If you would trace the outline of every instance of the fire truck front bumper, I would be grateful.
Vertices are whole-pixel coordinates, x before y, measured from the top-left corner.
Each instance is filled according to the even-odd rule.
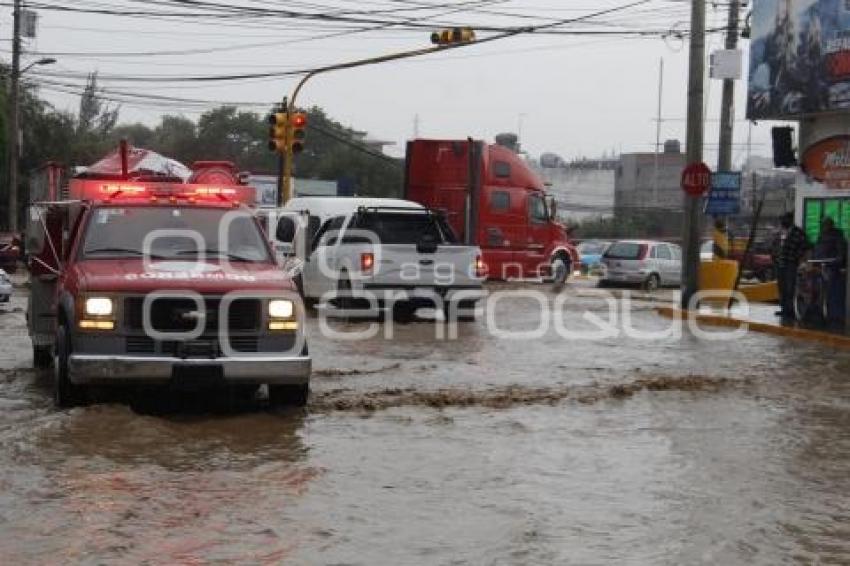
[[[306,356],[253,355],[211,359],[179,358],[167,356],[143,356],[84,354],[72,354],[69,358],[68,371],[70,381],[77,384],[102,384],[163,383],[189,376],[202,379],[206,376],[212,381],[222,381],[226,384],[247,384],[296,385],[308,383],[311,370],[311,358]]]

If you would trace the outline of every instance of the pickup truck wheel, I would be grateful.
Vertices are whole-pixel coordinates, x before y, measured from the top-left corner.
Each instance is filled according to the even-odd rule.
[[[53,356],[50,346],[33,346],[33,364],[36,369],[48,369],[53,363]]]
[[[337,296],[334,300],[335,305],[338,309],[347,310],[352,308],[353,301],[352,292],[352,287],[351,282],[346,272],[342,272],[337,283]]]
[[[473,322],[478,318],[474,311],[477,304],[477,300],[462,300],[457,307],[452,303],[446,303],[443,308],[443,311],[446,321],[451,321],[450,316],[454,312],[458,322]],[[473,310],[473,313],[463,313],[468,310]]]
[[[57,407],[64,408],[71,407],[80,404],[83,392],[82,388],[72,383],[69,378],[68,369],[70,350],[70,336],[64,324],[60,324],[57,330],[54,352],[54,402]]]
[[[644,289],[648,292],[654,292],[660,288],[660,278],[657,274],[653,273],[649,275],[644,283]]]
[[[295,407],[302,407],[306,406],[309,395],[309,383],[294,385],[269,385],[269,397],[270,405],[275,408],[288,406]]]

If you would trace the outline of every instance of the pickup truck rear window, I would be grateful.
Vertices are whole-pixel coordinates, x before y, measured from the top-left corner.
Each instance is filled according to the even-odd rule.
[[[453,234],[441,219],[433,215],[421,213],[402,213],[369,212],[359,215],[353,225],[360,230],[369,230],[375,233],[382,244],[417,244],[425,240],[441,243],[455,243]]]
[[[220,208],[136,206],[110,206],[96,208],[91,211],[80,255],[86,259],[109,259],[147,256],[156,259],[178,259],[190,261],[202,256],[208,259],[224,258],[232,261],[261,262],[271,261],[270,255],[259,227],[253,217],[245,211]],[[145,238],[154,230],[163,230],[161,234],[151,239],[149,249],[145,249]]]

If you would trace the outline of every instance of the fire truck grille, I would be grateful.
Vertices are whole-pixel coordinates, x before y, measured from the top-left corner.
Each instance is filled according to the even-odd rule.
[[[134,336],[126,338],[126,347],[127,353],[136,354],[160,354],[181,357],[220,357],[225,355],[222,345],[221,340],[216,337],[202,337],[196,340],[182,341],[156,341],[146,336]],[[232,336],[229,340],[230,348],[236,352],[247,353],[255,353],[259,351],[259,342],[257,336]]]
[[[152,301],[150,305],[150,322],[154,330],[161,332],[184,332],[193,330],[200,324],[206,333],[217,333],[219,329],[219,313],[220,299],[214,298],[206,299],[203,310],[199,310],[194,300],[178,298],[160,298]],[[229,306],[226,331],[253,331],[260,329],[261,315],[261,302],[257,299],[235,299]],[[125,328],[129,330],[143,330],[143,297],[133,297],[125,299],[124,312]]]

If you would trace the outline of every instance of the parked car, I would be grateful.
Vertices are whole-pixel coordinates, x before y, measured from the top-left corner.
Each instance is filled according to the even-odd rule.
[[[0,303],[5,303],[9,302],[13,290],[13,286],[9,278],[7,272],[0,268]]]
[[[580,264],[579,268],[584,274],[598,272],[601,268],[601,262],[602,256],[606,249],[611,245],[611,241],[599,240],[588,240],[580,242],[577,247],[580,259]]]
[[[775,269],[773,263],[773,259],[771,255],[755,245],[743,266],[743,276],[747,278],[754,278],[764,282],[770,281],[775,279]],[[706,240],[702,242],[700,250],[700,257],[701,261],[710,261],[714,259],[714,244],[713,240]],[[730,251],[728,259],[736,260],[740,262],[744,261],[745,244],[738,244],[737,241]]]
[[[7,273],[15,273],[17,269],[17,264],[21,257],[21,248],[19,236],[13,233],[0,233],[0,268]]]
[[[327,302],[340,309],[373,309],[376,301],[378,310],[404,316],[412,315],[421,306],[433,306],[435,293],[441,298],[447,311],[453,303],[460,319],[471,318],[481,293],[484,268],[481,251],[478,247],[458,243],[452,229],[442,216],[415,202],[397,199],[347,197],[303,197],[291,199],[283,210],[290,214],[280,217],[275,234],[277,248],[284,251],[305,236],[303,268],[298,281],[299,290],[308,301],[319,301],[334,296]],[[299,228],[293,214],[301,220]]]
[[[622,240],[614,243],[604,252],[601,260],[603,267],[603,274],[600,280],[600,286],[615,283],[643,285],[647,290],[654,290],[660,287],[679,285],[681,281],[681,250],[680,246],[663,242],[644,240]]]

